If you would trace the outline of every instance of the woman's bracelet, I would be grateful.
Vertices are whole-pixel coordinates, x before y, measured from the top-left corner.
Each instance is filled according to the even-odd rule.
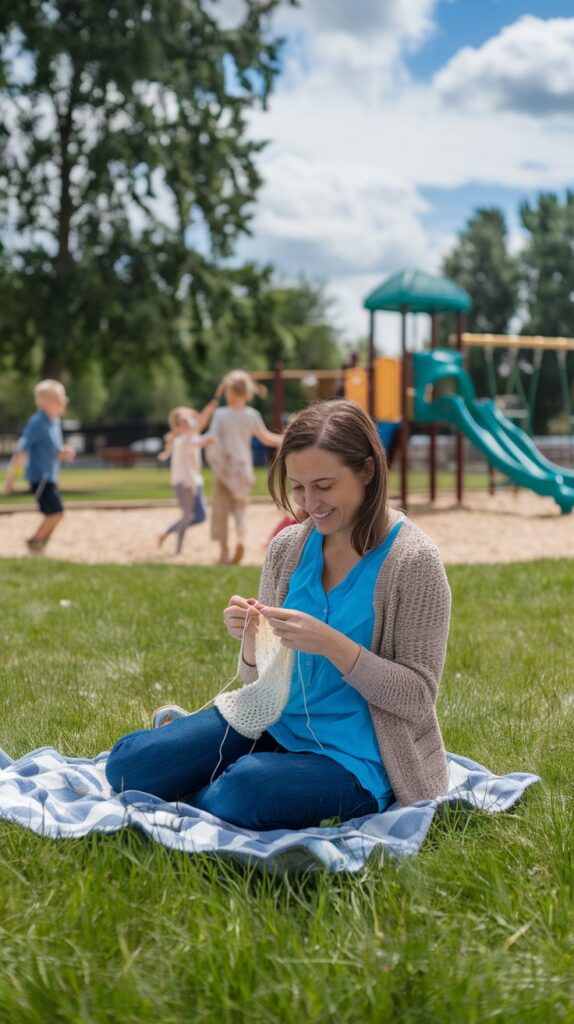
[[[256,668],[256,662],[252,663],[247,660],[242,652],[241,658],[245,665],[246,665],[251,668]]]

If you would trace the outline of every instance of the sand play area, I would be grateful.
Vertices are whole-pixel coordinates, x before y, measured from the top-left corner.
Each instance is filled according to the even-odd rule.
[[[574,558],[574,515],[562,515],[552,500],[521,491],[502,491],[491,497],[485,493],[468,493],[462,508],[457,508],[452,497],[442,496],[432,508],[420,498],[413,498],[410,516],[437,544],[446,563],[487,563],[529,560],[537,558]],[[135,563],[214,564],[219,549],[209,538],[209,524],[205,523],[188,531],[183,553],[176,557],[173,553],[173,541],[170,537],[160,552],[156,538],[176,517],[176,508],[166,504],[161,507],[131,508],[69,508],[44,557],[87,563]],[[29,505],[24,512],[3,510],[0,516],[0,557],[30,557],[24,544],[39,522],[39,515]],[[270,501],[257,500],[250,506],[248,534],[244,564],[261,565],[265,550],[265,541],[282,516]]]

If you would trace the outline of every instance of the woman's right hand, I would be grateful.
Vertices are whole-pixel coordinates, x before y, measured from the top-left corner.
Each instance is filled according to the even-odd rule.
[[[245,639],[254,640],[258,625],[260,604],[254,598],[246,599],[237,595],[230,597],[229,603],[223,613],[224,623],[230,635],[241,640],[245,635]]]

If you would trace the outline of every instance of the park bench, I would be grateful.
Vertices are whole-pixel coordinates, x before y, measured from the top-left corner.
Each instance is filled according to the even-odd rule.
[[[104,447],[102,454],[103,459],[106,464],[127,468],[133,467],[138,460],[140,453],[126,446],[127,447]]]

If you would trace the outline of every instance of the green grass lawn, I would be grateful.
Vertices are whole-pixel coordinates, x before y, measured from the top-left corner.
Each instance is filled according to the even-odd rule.
[[[287,880],[259,877],[222,861],[173,854],[132,832],[73,841],[48,841],[12,825],[0,824],[0,1021],[4,1024],[54,1024],[210,1022],[297,1022],[445,1024],[550,1024],[573,1021],[574,971],[574,641],[572,627],[572,561],[449,569],[454,598],[452,632],[439,709],[448,748],[477,759],[497,772],[530,769],[544,777],[511,812],[491,817],[459,810],[435,823],[420,855],[406,862],[371,863],[360,878],[314,874]],[[124,731],[146,724],[152,707],[170,700],[196,708],[234,674],[237,646],[221,628],[221,609],[228,594],[256,592],[258,570],[246,568],[80,566],[49,562],[2,561],[0,578],[1,694],[0,744],[14,757],[46,743],[69,755],[96,755]]]
[[[152,500],[171,498],[173,494],[169,478],[169,468],[150,465],[127,469],[119,468],[100,469],[96,468],[63,468],[60,479],[62,494],[69,505],[75,501]],[[25,482],[21,478],[17,483],[17,492],[9,496],[4,495],[0,489],[0,505],[15,502],[31,502],[30,496],[25,489]],[[409,486],[412,492],[426,491],[428,487],[428,474],[416,471],[410,474]],[[469,489],[486,489],[488,485],[486,473],[468,473],[464,485]],[[253,494],[257,496],[267,495],[266,470],[257,468],[255,472],[256,477]],[[438,488],[450,491],[455,489],[455,474],[443,472],[438,475]],[[399,476],[397,470],[390,473],[391,494],[399,493]],[[206,495],[211,495],[213,473],[208,467],[204,472]]]

